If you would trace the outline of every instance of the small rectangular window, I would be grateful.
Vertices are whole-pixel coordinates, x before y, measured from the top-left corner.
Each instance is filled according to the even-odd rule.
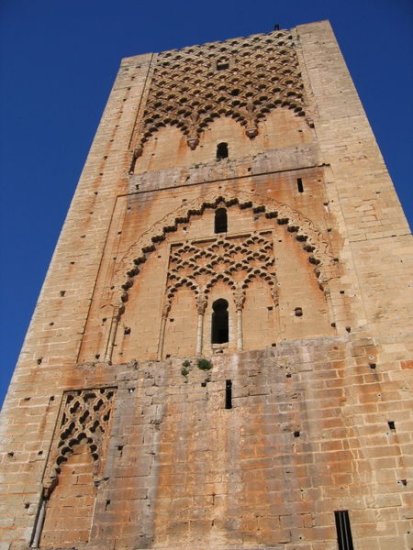
[[[297,188],[299,193],[303,193],[304,192],[304,188],[302,180],[302,178],[297,178]]]
[[[225,404],[225,409],[232,409],[232,381],[230,380],[226,380],[226,385]]]
[[[217,70],[225,70],[229,68],[229,62],[223,61],[219,61],[216,66]]]
[[[337,534],[338,546],[339,550],[354,550],[352,538],[349,514],[347,510],[334,511],[335,517],[336,528]]]

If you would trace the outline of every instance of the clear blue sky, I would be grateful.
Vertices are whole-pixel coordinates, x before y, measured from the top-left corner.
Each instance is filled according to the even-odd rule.
[[[271,31],[275,22],[286,28],[323,19],[330,19],[401,200],[411,223],[413,219],[413,202],[411,193],[413,145],[413,0],[209,0],[194,2],[179,0],[0,0],[0,76],[1,290],[0,403],[8,384],[71,198],[120,61],[122,57],[251,34]]]

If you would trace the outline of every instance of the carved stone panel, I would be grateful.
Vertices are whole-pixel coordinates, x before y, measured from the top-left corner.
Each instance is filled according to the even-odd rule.
[[[45,488],[54,486],[60,473],[61,465],[66,462],[73,452],[76,446],[86,444],[93,460],[95,473],[98,473],[101,464],[102,452],[112,411],[113,401],[116,388],[105,388],[68,391],[64,395],[63,407],[55,437],[55,445],[50,458],[45,479]]]
[[[253,138],[258,134],[258,122],[264,119],[269,112],[279,107],[291,109],[299,116],[305,115],[303,87],[293,36],[287,29],[272,33],[256,35],[246,38],[229,40],[164,52],[158,55],[143,117],[135,131],[135,160],[142,152],[144,143],[161,128],[170,125],[179,128],[187,138],[188,147],[195,149],[199,142],[199,136],[213,120],[222,116],[231,117],[243,126],[248,137]]]
[[[278,300],[272,238],[272,231],[266,231],[234,236],[222,236],[212,239],[188,242],[172,245],[171,250],[167,281],[165,313],[169,310],[177,290],[183,286],[190,287],[196,294],[199,307],[205,308],[209,292],[218,281],[223,281],[232,289],[235,304],[237,309],[242,309],[242,305],[245,298],[245,291],[253,279],[261,279],[266,281],[270,288],[274,302],[277,306]]]

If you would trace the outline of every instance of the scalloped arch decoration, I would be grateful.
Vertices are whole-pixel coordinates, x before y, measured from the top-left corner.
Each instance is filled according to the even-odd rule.
[[[255,212],[265,213],[266,218],[271,219],[279,225],[284,226],[285,230],[294,235],[297,242],[301,244],[303,250],[308,256],[308,261],[314,265],[314,273],[318,280],[320,288],[325,292],[328,281],[336,276],[336,265],[332,256],[329,243],[320,230],[304,215],[285,204],[272,199],[265,198],[249,193],[243,192],[233,196],[217,195],[213,193],[196,199],[170,212],[141,235],[141,237],[130,246],[128,251],[119,263],[114,276],[114,285],[120,289],[120,306],[118,312],[118,318],[122,317],[128,297],[129,290],[133,285],[135,278],[151,253],[156,250],[158,244],[164,241],[169,233],[175,232],[181,224],[188,223],[191,217],[202,215],[207,208],[214,209],[220,206],[230,207],[236,205],[241,209],[251,209]],[[187,284],[198,294],[192,283]],[[128,275],[125,280],[125,271]]]
[[[252,139],[259,133],[258,123],[266,118],[267,114],[277,108],[283,107],[292,110],[296,116],[305,116],[304,88],[299,66],[293,34],[286,29],[266,34],[258,34],[245,38],[233,39],[163,52],[157,55],[145,108],[142,118],[136,128],[133,140],[135,146],[131,168],[132,173],[137,158],[142,154],[144,145],[161,127],[172,126],[177,128],[186,136],[188,147],[196,149],[201,134],[214,119],[227,115],[245,128],[246,135]],[[312,120],[306,117],[307,123],[312,126]]]

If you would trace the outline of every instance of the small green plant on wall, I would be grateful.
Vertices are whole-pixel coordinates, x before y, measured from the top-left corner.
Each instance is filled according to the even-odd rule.
[[[207,359],[203,358],[199,358],[197,362],[197,367],[202,370],[209,370],[213,368],[212,362]]]
[[[188,360],[186,360],[182,363],[181,374],[186,377],[189,374],[190,370],[191,362]]]

